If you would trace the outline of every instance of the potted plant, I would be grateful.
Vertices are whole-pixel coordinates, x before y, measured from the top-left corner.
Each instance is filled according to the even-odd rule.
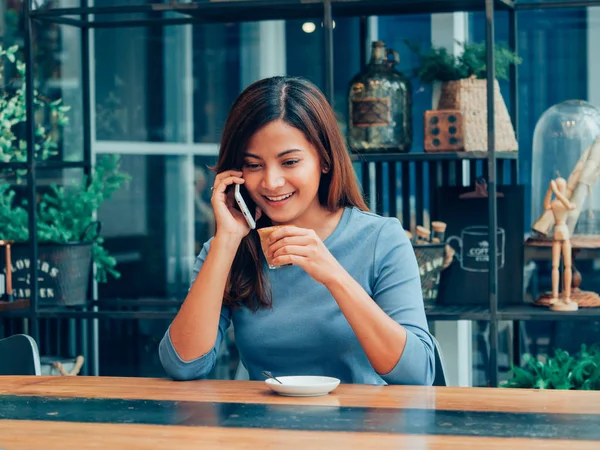
[[[437,110],[458,110],[462,114],[464,126],[464,151],[487,151],[487,67],[485,43],[458,43],[463,51],[458,55],[453,55],[445,47],[433,47],[426,52],[422,52],[418,45],[407,43],[410,49],[418,55],[419,65],[414,74],[425,84],[441,84],[439,99]],[[494,105],[496,133],[496,151],[518,151],[518,145],[507,108],[500,91],[498,79],[508,79],[510,65],[520,64],[521,59],[504,45],[496,44],[495,55]]]
[[[579,352],[572,355],[562,349],[557,349],[552,357],[541,356],[536,358],[528,354],[524,356],[525,363],[523,367],[511,367],[512,378],[501,384],[502,387],[515,388],[591,390],[600,390],[600,347],[596,346],[588,347],[583,344]]]
[[[93,173],[79,184],[64,186],[54,184],[40,192],[35,208],[37,212],[37,235],[39,246],[37,266],[40,304],[49,305],[75,305],[86,302],[92,261],[96,264],[96,281],[107,282],[107,275],[120,276],[115,269],[116,262],[103,246],[99,223],[94,219],[94,214],[102,203],[107,199],[128,180],[129,176],[120,171],[120,158],[116,155],[106,155],[97,159]],[[11,271],[15,298],[27,298],[31,295],[29,279],[30,275],[28,209],[27,201],[23,199],[21,186],[25,172],[20,171],[11,182],[5,180],[0,185],[0,240],[11,242]],[[17,46],[5,50],[0,47],[0,56],[15,66],[18,86],[5,86],[0,99],[0,160],[4,162],[21,162],[27,159],[27,149],[25,131],[26,117],[25,102],[24,63],[17,59]],[[67,113],[70,109],[59,100],[47,100],[34,91],[36,119],[35,132],[35,152],[37,160],[43,160],[57,154],[60,131],[68,122]],[[0,252],[0,262],[6,271],[5,252]]]

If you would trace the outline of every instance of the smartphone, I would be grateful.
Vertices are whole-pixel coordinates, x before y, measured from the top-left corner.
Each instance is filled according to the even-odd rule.
[[[252,205],[252,210],[256,210],[254,202],[250,198],[245,188],[240,184],[236,184],[235,187],[234,196],[237,204],[240,210],[244,216],[248,224],[251,229],[256,229],[256,222],[254,218],[254,214],[251,211],[249,204]]]

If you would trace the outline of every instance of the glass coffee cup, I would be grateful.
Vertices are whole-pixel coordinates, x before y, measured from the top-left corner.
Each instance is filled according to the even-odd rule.
[[[279,265],[274,265],[272,262],[273,258],[267,255],[269,246],[268,239],[271,233],[280,228],[284,225],[278,225],[276,226],[272,226],[268,227],[260,228],[256,230],[259,235],[262,249],[264,254],[267,261],[268,267],[271,269],[278,269],[278,268],[290,265],[291,264]]]

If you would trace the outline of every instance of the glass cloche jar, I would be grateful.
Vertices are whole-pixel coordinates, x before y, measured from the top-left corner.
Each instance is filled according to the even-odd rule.
[[[588,103],[580,100],[569,100],[553,106],[544,112],[536,124],[533,140],[531,197],[532,223],[534,230],[540,231],[539,220],[544,212],[543,203],[551,180],[559,176],[568,181],[578,162],[590,154],[587,150],[592,148],[592,144],[600,137],[600,111]],[[600,183],[594,183],[589,190],[582,205],[578,205],[580,213],[574,224],[572,235],[600,235]],[[571,177],[569,187],[574,188],[577,177]],[[550,236],[551,226],[547,235]],[[567,194],[573,192],[568,189]],[[596,146],[600,152],[600,146]]]

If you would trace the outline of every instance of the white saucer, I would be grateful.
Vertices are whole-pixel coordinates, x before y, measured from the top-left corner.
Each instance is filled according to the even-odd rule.
[[[284,384],[279,383],[273,379],[266,379],[265,382],[269,388],[281,395],[301,397],[318,396],[326,395],[332,391],[340,384],[340,380],[336,378],[321,376],[285,376],[276,378]]]

